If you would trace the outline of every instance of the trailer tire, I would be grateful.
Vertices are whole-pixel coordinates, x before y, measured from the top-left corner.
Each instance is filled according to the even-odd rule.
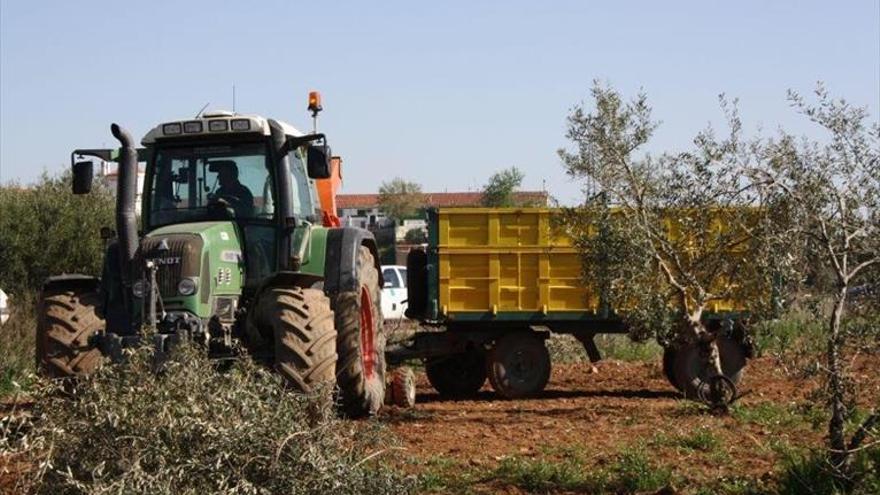
[[[507,335],[499,339],[488,354],[487,365],[487,374],[494,390],[503,397],[509,399],[515,399],[533,396],[543,391],[549,380],[551,368],[550,357],[543,338],[535,334],[522,332]]]
[[[257,318],[262,319],[272,330],[274,341],[275,368],[290,386],[303,393],[325,392],[329,399],[335,383],[336,349],[336,333],[333,323],[333,315],[326,296],[319,290],[291,287],[269,289],[260,298]]]
[[[670,347],[665,347],[662,360],[663,373],[671,385],[677,390],[681,391],[682,387],[676,379],[675,368],[677,353],[677,349]]]
[[[51,378],[61,378],[85,375],[94,371],[102,364],[103,357],[99,349],[89,343],[89,338],[104,327],[104,321],[96,314],[95,309],[101,300],[96,290],[83,288],[49,290],[42,294],[38,309],[38,325],[36,335],[36,363],[38,371]]]
[[[392,370],[391,389],[391,403],[402,408],[410,408],[414,407],[416,400],[415,374],[410,367],[400,367]]]
[[[696,399],[700,397],[699,391],[709,376],[703,364],[697,344],[690,344],[675,350],[674,374],[676,382],[680,385],[680,389],[688,399]],[[742,378],[747,359],[747,353],[742,344],[728,337],[720,336],[716,338],[720,357],[722,372],[734,385],[738,385]]]
[[[356,418],[375,415],[383,404],[385,393],[385,340],[380,297],[379,276],[371,251],[365,246],[359,246],[356,271],[358,290],[338,293],[331,300],[335,315],[336,328],[338,333],[336,347],[339,354],[336,373],[343,410],[350,417]]]
[[[440,358],[433,358],[426,361],[425,365],[428,381],[441,396],[451,398],[463,398],[475,396],[487,380],[485,352],[478,350],[471,350],[466,352]]]

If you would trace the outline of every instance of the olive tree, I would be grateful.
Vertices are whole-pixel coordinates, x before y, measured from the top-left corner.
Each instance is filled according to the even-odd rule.
[[[514,193],[521,185],[525,175],[515,166],[497,172],[491,176],[482,191],[481,204],[487,207],[505,207],[516,206],[514,198]]]
[[[836,476],[846,478],[850,469],[851,454],[859,450],[868,436],[877,433],[878,412],[873,410],[847,441],[845,425],[852,415],[852,377],[848,369],[852,356],[846,356],[848,335],[846,323],[852,293],[857,286],[876,292],[880,266],[880,124],[870,124],[867,110],[831,96],[820,84],[815,91],[816,101],[811,103],[795,92],[789,92],[789,101],[804,116],[827,132],[828,141],[821,144],[784,135],[767,144],[768,154],[773,156],[769,167],[754,170],[755,180],[780,202],[787,204],[794,219],[789,229],[780,231],[777,245],[788,248],[790,257],[804,257],[834,274],[829,296],[833,304],[827,316],[824,364],[821,368],[826,378],[830,417],[828,428],[829,457]],[[801,244],[805,249],[794,251],[789,247]]]
[[[388,217],[398,221],[416,213],[416,211],[424,205],[424,195],[419,184],[397,177],[389,181],[383,182],[379,190],[379,205]]]
[[[599,193],[586,199],[582,206],[563,210],[561,224],[582,254],[586,282],[600,292],[605,303],[619,314],[635,337],[657,336],[662,344],[691,349],[686,353],[678,353],[679,361],[667,375],[671,381],[690,395],[697,395],[719,405],[731,399],[735,391],[728,381],[715,378],[729,375],[735,381],[738,371],[725,366],[724,359],[745,362],[745,349],[731,359],[720,346],[722,329],[729,331],[731,326],[707,323],[707,312],[735,307],[753,313],[765,308],[770,281],[767,245],[762,240],[768,227],[764,198],[750,182],[747,172],[762,156],[741,139],[742,127],[735,105],[721,99],[729,129],[721,138],[710,128],[696,135],[691,151],[653,155],[644,151],[658,125],[652,118],[645,93],[628,102],[615,90],[595,83],[592,89],[593,107],[575,106],[568,117],[567,135],[572,148],[558,151],[568,174]],[[694,377],[680,370],[693,366],[693,360],[700,362]]]
[[[112,192],[97,180],[90,195],[77,196],[72,194],[70,171],[53,176],[44,173],[35,184],[29,185],[11,183],[0,186],[0,287],[13,294],[21,296],[39,291],[42,283],[48,276],[64,273],[82,273],[98,275],[102,266],[104,243],[100,236],[100,227],[112,227],[114,223],[114,197]]]

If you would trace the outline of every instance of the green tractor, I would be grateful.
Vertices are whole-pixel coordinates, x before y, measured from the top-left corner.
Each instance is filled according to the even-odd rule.
[[[76,161],[88,156],[117,162],[116,232],[108,228],[100,234],[107,240],[102,276],[64,275],[48,278],[42,291],[37,339],[37,366],[46,375],[65,378],[90,373],[106,359],[120,360],[123,348],[152,343],[159,358],[180,341],[200,342],[211,356],[231,356],[243,344],[251,354],[272,364],[290,386],[305,393],[337,387],[343,412],[350,417],[370,416],[382,406],[385,393],[385,341],[380,300],[382,282],[374,236],[366,230],[339,227],[333,195],[339,179],[339,159],[332,158],[324,134],[305,134],[281,121],[226,112],[216,112],[158,125],[142,139],[143,148],[136,148],[129,133],[114,123],[111,129],[121,148],[76,150],[71,155],[74,194],[89,193],[93,179],[93,161]],[[144,163],[140,225],[136,216],[139,163]],[[314,118],[321,106],[310,96],[310,107]],[[321,188],[321,198],[331,198],[323,210],[317,189]]]

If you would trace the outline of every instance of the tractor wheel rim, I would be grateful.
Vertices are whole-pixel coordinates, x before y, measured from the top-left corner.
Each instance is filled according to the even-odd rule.
[[[375,333],[375,324],[373,316],[373,304],[368,289],[362,286],[360,297],[360,328],[362,359],[362,363],[365,379],[373,379],[375,364],[375,347],[374,343]]]

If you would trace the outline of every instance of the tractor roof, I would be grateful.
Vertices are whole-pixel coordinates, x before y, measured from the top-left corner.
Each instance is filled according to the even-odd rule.
[[[221,134],[258,133],[267,136],[271,134],[268,119],[257,115],[244,115],[226,111],[213,111],[204,113],[197,118],[168,121],[158,125],[148,132],[141,141],[143,145],[153,144],[158,140],[169,140],[199,136],[215,136]],[[281,121],[277,121],[287,136],[301,136],[304,134],[291,125]]]

